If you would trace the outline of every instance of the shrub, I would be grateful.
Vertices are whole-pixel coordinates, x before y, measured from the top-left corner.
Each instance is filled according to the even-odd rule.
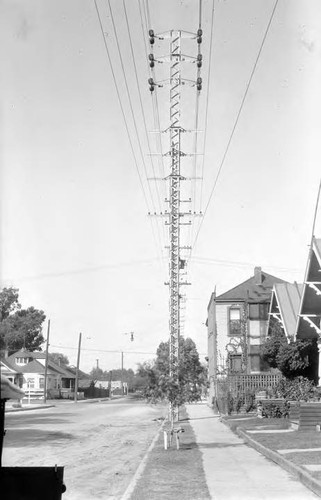
[[[313,382],[310,380],[301,376],[291,379],[281,379],[275,387],[274,390],[274,397],[280,397],[286,400],[295,401],[307,401],[314,398],[317,394],[317,390]]]
[[[262,416],[268,418],[287,418],[289,415],[290,404],[286,401],[282,401],[278,402],[266,400],[263,405],[262,412]]]

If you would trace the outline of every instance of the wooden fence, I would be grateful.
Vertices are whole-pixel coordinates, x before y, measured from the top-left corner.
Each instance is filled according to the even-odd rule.
[[[230,375],[217,380],[216,395],[213,402],[214,407],[218,409],[220,413],[227,413],[231,411],[231,407],[232,401],[240,403],[240,407],[243,405],[247,406],[250,401],[254,401],[254,394],[260,391],[272,392],[273,389],[283,377],[282,375],[270,374],[258,374],[256,375]]]
[[[245,393],[249,391],[263,389],[261,390],[265,390],[276,386],[280,380],[284,378],[281,374],[260,374],[254,375],[231,375],[227,377],[225,383],[227,383],[228,389],[232,391],[236,391],[241,393]]]

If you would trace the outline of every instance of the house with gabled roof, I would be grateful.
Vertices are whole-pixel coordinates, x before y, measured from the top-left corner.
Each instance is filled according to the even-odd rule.
[[[27,395],[31,394],[32,397],[42,397],[44,393],[45,379],[45,369],[46,353],[37,351],[31,352],[24,349],[22,349],[7,358],[1,359],[1,364],[4,370],[12,371],[11,380],[24,390]],[[75,385],[75,375],[65,367],[61,366],[49,359],[47,370],[47,386],[48,396],[57,397],[63,392],[73,392]]]
[[[303,284],[293,284],[287,283],[274,285],[272,292],[270,311],[269,316],[279,322],[288,340],[317,339],[319,347],[319,361],[317,369],[314,358],[310,360],[312,369],[315,373],[315,379],[319,378],[319,385],[321,385],[321,349],[320,345],[321,341],[321,239],[318,239],[313,236],[309,252],[304,280]],[[268,329],[268,336],[272,331],[272,321],[270,319]]]
[[[319,358],[318,369],[319,385],[321,385],[321,239],[317,239],[313,235],[308,257],[301,298],[297,318],[295,333],[295,339],[316,339],[318,342]]]
[[[7,378],[10,382],[20,387],[22,386],[22,382],[20,385],[19,378],[19,374],[20,374],[19,370],[15,364],[15,363],[10,362],[7,358],[1,358],[0,361],[0,368],[1,374]]]
[[[208,363],[210,387],[209,392],[210,402],[215,393],[215,381],[219,376],[238,374],[250,375],[267,373],[271,370],[262,360],[260,355],[261,345],[266,340],[270,304],[273,285],[285,283],[285,281],[262,271],[261,267],[255,267],[253,276],[219,296],[214,292],[211,296],[208,307],[207,327],[208,331]]]

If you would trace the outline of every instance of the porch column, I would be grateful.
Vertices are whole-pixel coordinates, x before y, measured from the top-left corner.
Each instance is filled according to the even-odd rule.
[[[318,341],[318,346],[319,356],[318,373],[319,378],[318,381],[318,387],[321,387],[321,339],[319,336]]]

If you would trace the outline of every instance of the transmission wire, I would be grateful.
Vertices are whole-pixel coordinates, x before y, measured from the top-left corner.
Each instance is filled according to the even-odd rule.
[[[223,157],[211,191],[209,199],[204,210],[203,217],[201,221],[193,244],[193,248],[194,248],[199,236],[200,230],[204,221],[206,215],[215,189],[220,175],[223,167],[236,129],[247,97],[250,86],[258,64],[259,59],[267,37],[276,9],[279,0],[276,0],[275,4],[273,9],[265,32],[260,46],[259,51],[254,64],[250,77],[248,81],[244,95],[232,129]]]
[[[100,14],[97,3],[97,0],[94,0],[94,3],[102,36],[104,44],[105,49],[109,63],[115,87],[118,99],[126,130],[127,135],[132,153],[135,165],[136,170],[139,178],[139,181],[143,194],[148,213],[150,211],[148,202],[141,175],[139,169],[138,164],[130,134],[128,125],[121,98],[111,58],[106,39]],[[159,246],[158,246],[153,226],[151,225],[152,232],[157,251],[159,253]]]

